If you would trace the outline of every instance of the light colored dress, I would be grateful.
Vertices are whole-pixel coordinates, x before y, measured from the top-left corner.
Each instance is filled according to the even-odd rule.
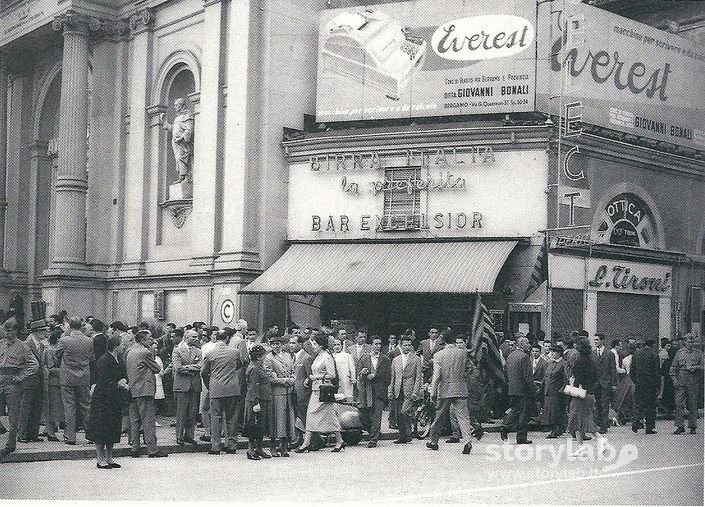
[[[319,402],[320,390],[320,386],[324,380],[314,380],[312,383],[312,392],[308,407],[306,418],[306,431],[327,433],[332,432],[341,432],[341,426],[335,408],[335,403],[331,402]],[[312,375],[322,375],[327,374],[331,377],[335,376],[336,369],[334,360],[331,354],[326,351],[321,351],[314,360],[312,366]]]
[[[160,400],[165,399],[165,396],[162,379],[164,372],[163,362],[159,356],[155,356],[155,360],[160,367],[160,372],[155,374],[155,380],[156,384],[155,393],[155,400]]]
[[[342,351],[334,354],[339,380],[339,388],[338,392],[345,395],[345,398],[350,401],[354,399],[354,388],[353,383],[356,377],[355,363],[351,354]]]

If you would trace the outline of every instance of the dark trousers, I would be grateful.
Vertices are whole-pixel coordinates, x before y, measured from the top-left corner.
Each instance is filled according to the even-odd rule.
[[[185,438],[193,439],[195,434],[195,428],[197,416],[199,411],[199,407],[201,392],[191,391],[186,392],[174,392],[174,396],[176,405],[176,416],[175,429],[177,442],[181,442]]]
[[[674,423],[676,427],[684,427],[684,412],[687,404],[688,416],[688,426],[696,429],[698,412],[697,413],[699,391],[699,387],[696,375],[690,375],[686,380],[685,385],[675,385],[675,406]]]
[[[224,418],[226,428],[226,439],[225,446],[229,449],[236,449],[237,445],[237,437],[238,415],[240,410],[241,400],[241,396],[233,396],[221,398],[210,398],[210,405],[211,440],[212,450],[221,451],[221,430]]]
[[[393,407],[397,416],[397,423],[399,434],[399,440],[410,440],[412,437],[412,431],[413,403],[410,398],[405,398],[402,390],[399,397],[393,400],[390,406]],[[391,407],[390,409],[390,419],[391,417]]]
[[[7,408],[7,413],[9,421],[9,425],[5,450],[14,451],[16,447],[16,443],[22,395],[21,385],[12,383],[11,377],[0,376],[0,407],[4,404]]]
[[[373,407],[362,408],[359,410],[361,423],[364,429],[369,432],[370,437],[370,441],[375,442],[379,439],[381,428],[381,421],[385,404],[385,400],[379,399],[373,399]]]
[[[76,441],[77,414],[85,427],[87,423],[90,397],[90,390],[89,386],[70,386],[62,385],[61,387],[65,418],[65,425],[64,436],[67,441]]]
[[[295,393],[295,401],[294,405],[295,409],[295,416],[301,420],[305,427],[307,409],[311,395],[311,392],[306,390],[296,390]]]
[[[25,378],[22,384],[22,396],[19,420],[18,431],[19,437],[28,440],[33,440],[38,438],[43,399],[43,378],[41,373]]]
[[[155,407],[153,395],[143,397],[133,398],[129,406],[131,439],[133,451],[138,451],[140,447],[140,424],[142,429],[149,454],[154,454],[158,452],[156,432]]]
[[[389,425],[391,428],[398,427],[398,423],[399,415],[398,408],[396,403],[390,403],[389,406]]]
[[[637,426],[641,423],[641,419],[645,419],[645,426],[646,430],[651,430],[655,428],[656,408],[657,389],[640,387],[638,383],[635,387],[634,406],[633,417],[632,422],[633,426]]]
[[[449,416],[450,409],[453,407],[460,431],[463,443],[468,443],[471,439],[472,432],[468,408],[468,398],[440,398],[438,401],[438,408],[435,415],[434,420],[430,428],[431,442],[437,444],[439,439],[442,427]]]
[[[596,402],[595,421],[601,431],[606,431],[609,426],[609,410],[611,398],[611,389],[609,385],[603,385],[599,383],[595,385],[595,391],[594,393]]]
[[[510,412],[504,416],[503,425],[507,431],[515,431],[517,444],[527,441],[528,433],[528,423],[530,415],[531,405],[534,401],[526,396],[509,396],[509,400]]]

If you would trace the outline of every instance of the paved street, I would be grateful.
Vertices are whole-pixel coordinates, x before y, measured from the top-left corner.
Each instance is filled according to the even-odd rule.
[[[123,469],[106,471],[96,469],[94,460],[12,463],[0,464],[0,499],[93,499],[166,501],[175,500],[218,500],[302,502],[352,502],[457,503],[515,503],[660,504],[703,505],[703,434],[672,436],[672,421],[659,421],[657,436],[633,435],[628,427],[612,428],[606,441],[615,448],[615,458],[607,447],[601,461],[569,460],[564,449],[568,440],[544,440],[543,434],[533,433],[534,446],[502,445],[497,434],[487,434],[480,443],[476,443],[470,456],[461,456],[461,445],[442,443],[439,452],[428,451],[420,440],[408,445],[395,445],[390,441],[381,441],[379,448],[350,447],[338,455],[325,451],[255,462],[247,460],[243,452],[237,455],[176,454],[164,459],[120,458]],[[212,477],[227,477],[226,487],[212,488]]]

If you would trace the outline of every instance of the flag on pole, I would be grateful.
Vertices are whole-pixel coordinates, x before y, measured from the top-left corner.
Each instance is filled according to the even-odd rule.
[[[542,283],[548,279],[548,251],[546,238],[545,237],[532,270],[530,281],[524,296],[524,301],[543,284]]]
[[[485,306],[482,302],[480,294],[477,293],[473,316],[472,332],[470,345],[473,358],[495,381],[495,385],[503,385],[505,381],[497,337],[495,333],[493,319]],[[487,346],[483,349],[483,344]]]

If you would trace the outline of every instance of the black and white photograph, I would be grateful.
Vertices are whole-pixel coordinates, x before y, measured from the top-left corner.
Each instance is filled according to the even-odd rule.
[[[705,352],[705,0],[0,0],[0,501],[9,505],[72,502],[297,504],[636,505],[702,506],[705,502],[704,376]]]

